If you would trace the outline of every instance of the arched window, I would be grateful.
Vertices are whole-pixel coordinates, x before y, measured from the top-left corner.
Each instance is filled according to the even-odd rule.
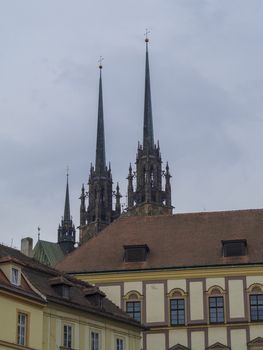
[[[250,316],[250,320],[254,322],[259,321],[263,321],[263,286],[260,284],[255,284],[251,285],[248,289],[249,296]]]
[[[224,300],[224,296],[225,292],[224,291],[221,287],[217,286],[210,287],[207,293],[208,295],[208,299],[209,319],[209,323],[216,324],[225,322]]]
[[[176,288],[171,291],[168,295],[169,300],[170,320],[170,325],[173,326],[184,326],[186,323],[186,302],[185,304],[186,293],[182,290],[178,288]]]
[[[125,309],[127,314],[137,321],[141,322],[142,318],[142,301],[143,297],[139,292],[135,291],[129,291],[124,298],[125,302]]]

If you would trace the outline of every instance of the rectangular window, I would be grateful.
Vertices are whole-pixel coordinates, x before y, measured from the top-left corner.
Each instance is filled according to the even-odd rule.
[[[209,297],[209,311],[210,323],[224,323],[224,300],[223,296],[219,296],[217,297]]]
[[[141,322],[141,302],[139,301],[132,301],[130,302],[126,302],[126,311],[128,314],[130,316],[137,321]]]
[[[28,317],[27,314],[19,312],[18,315],[17,333],[17,344],[19,345],[26,346],[26,342],[27,330]]]
[[[12,268],[11,273],[11,283],[14,285],[18,286],[18,276],[19,272],[18,269],[14,268]]]
[[[170,302],[170,321],[172,326],[185,325],[185,300],[183,299],[171,299]]]
[[[245,240],[229,240],[225,241],[222,241],[223,249],[223,255],[224,257],[239,256],[243,256],[247,255],[247,241]]]
[[[262,321],[263,319],[263,294],[259,294],[257,295],[250,295],[250,311],[251,321]]]
[[[99,333],[95,332],[91,332],[91,350],[99,350]]]
[[[64,325],[63,338],[63,346],[68,348],[72,348],[72,326],[70,325]]]
[[[120,338],[117,338],[116,341],[116,350],[124,350],[124,340]]]

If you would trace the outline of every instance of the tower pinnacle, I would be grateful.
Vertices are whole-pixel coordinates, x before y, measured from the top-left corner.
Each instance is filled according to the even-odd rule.
[[[70,207],[69,194],[68,176],[69,177],[68,169],[67,167],[67,172],[66,177],[67,175],[66,190],[65,200],[64,215],[64,221],[66,222],[70,222],[71,219],[70,214]]]
[[[65,254],[67,254],[71,252],[74,248],[76,232],[75,231],[75,227],[72,221],[72,219],[70,214],[70,210],[69,189],[69,183],[68,179],[69,175],[68,172],[68,168],[67,170],[66,193],[65,197],[64,216],[61,220],[61,223],[58,228],[58,243]]]
[[[155,145],[154,142],[153,123],[151,97],[150,74],[148,45],[149,41],[148,35],[150,31],[146,30],[145,37],[146,49],[145,72],[145,84],[144,107],[143,140],[143,145],[138,144],[138,151],[136,159],[136,171],[133,176],[132,168],[130,164],[128,178],[128,215],[152,215],[171,214],[172,212],[171,197],[170,175],[168,166],[165,173],[162,169],[162,162],[159,144]],[[133,184],[134,176],[136,179],[136,190],[133,189]],[[166,180],[165,188],[163,188],[162,181],[164,176]]]
[[[96,154],[95,167],[91,164],[89,179],[88,184],[89,187],[86,195],[84,186],[82,186],[80,200],[81,200],[80,211],[80,243],[82,243],[98,233],[120,215],[121,210],[120,201],[121,195],[119,191],[119,186],[117,186],[117,191],[113,193],[112,184],[113,186],[110,162],[108,168],[106,163],[105,148],[104,123],[102,84],[102,63],[103,59],[101,56],[98,62],[99,62],[99,88],[98,109],[97,132]],[[116,205],[115,210],[113,210],[113,194],[116,196]],[[88,199],[88,204],[86,209],[85,200]]]
[[[99,67],[100,72],[99,81],[99,90],[98,107],[98,111],[97,132],[97,137],[96,154],[96,158],[95,169],[98,174],[103,174],[105,171],[106,167],[105,146],[104,125],[103,103],[102,82],[102,56],[99,61],[100,62]]]
[[[147,29],[146,31],[145,37],[146,49],[145,73],[145,86],[144,107],[144,119],[143,140],[143,148],[147,151],[153,150],[154,148],[153,124],[152,112],[151,95],[150,78],[149,59],[148,46],[149,40],[148,36],[149,32]]]

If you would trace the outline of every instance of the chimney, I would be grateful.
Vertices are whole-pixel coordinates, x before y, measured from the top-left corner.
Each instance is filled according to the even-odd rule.
[[[21,252],[27,256],[32,257],[33,253],[33,248],[32,250],[33,244],[33,239],[31,237],[27,237],[22,239],[21,240]]]

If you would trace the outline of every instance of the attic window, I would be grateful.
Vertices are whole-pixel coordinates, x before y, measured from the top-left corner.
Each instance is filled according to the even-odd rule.
[[[62,297],[68,299],[69,299],[70,295],[70,287],[67,285],[62,285]]]
[[[125,251],[124,258],[125,262],[139,262],[146,261],[147,255],[148,251],[149,253],[149,248],[146,244],[144,245],[128,245],[124,246]]]
[[[60,276],[53,278],[49,279],[49,282],[50,284],[59,295],[66,299],[69,299],[70,297],[70,289],[72,285],[72,283],[70,282],[65,278],[61,276]]]
[[[19,284],[19,270],[15,268],[12,268],[11,273],[11,283],[14,285],[18,286]]]
[[[244,238],[243,240],[232,240],[222,241],[223,249],[223,255],[224,257],[239,256],[243,256],[247,255],[247,242]]]

